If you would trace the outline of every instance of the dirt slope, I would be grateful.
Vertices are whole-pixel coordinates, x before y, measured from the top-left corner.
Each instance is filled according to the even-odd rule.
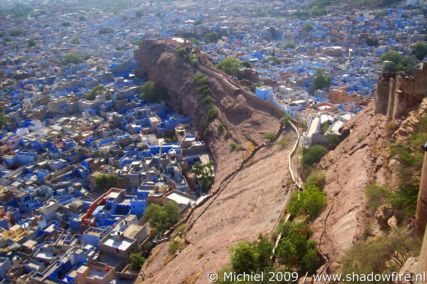
[[[349,136],[333,151],[329,152],[322,160],[318,167],[325,172],[326,180],[325,190],[328,198],[327,207],[313,223],[314,237],[319,244],[321,251],[331,259],[337,261],[345,250],[349,249],[362,233],[367,219],[366,210],[366,199],[364,191],[367,186],[377,181],[383,183],[389,174],[384,166],[388,155],[385,151],[388,139],[385,127],[385,118],[381,115],[374,114],[374,105],[371,104],[347,124],[344,132],[349,132]]]
[[[289,189],[289,176],[287,170],[287,155],[289,150],[281,150],[276,152],[271,156],[271,149],[267,148],[258,152],[254,159],[259,161],[240,172],[224,189],[216,200],[197,221],[187,235],[188,246],[171,261],[168,252],[168,244],[163,244],[155,248],[153,256],[142,269],[148,277],[143,283],[208,283],[206,276],[207,272],[215,272],[219,270],[230,261],[230,249],[241,240],[255,240],[259,234],[266,234],[270,233],[281,213],[285,197]],[[205,209],[206,204],[195,212],[195,216]]]
[[[221,191],[216,199],[208,202],[193,213],[190,223],[193,225],[186,235],[187,247],[173,259],[168,253],[168,243],[157,246],[143,268],[146,278],[144,283],[208,283],[205,273],[217,271],[229,262],[230,248],[242,240],[254,240],[261,234],[270,233],[282,211],[286,193],[288,192],[289,176],[287,169],[288,150],[274,149],[278,146],[263,146],[265,133],[279,133],[281,113],[268,104],[248,94],[235,82],[226,75],[213,68],[205,55],[198,53],[200,60],[198,67],[194,67],[176,52],[177,43],[172,41],[143,41],[135,54],[139,66],[137,72],[141,76],[145,76],[168,89],[169,93],[169,105],[191,116],[200,133],[206,133],[205,138],[215,160],[216,167],[216,177],[213,191],[217,191],[222,183]],[[193,76],[199,71],[208,77],[210,94],[214,104],[218,111],[218,117],[207,126],[202,120],[205,111],[198,99],[197,88],[193,81]],[[223,184],[225,178],[236,171],[252,152],[256,154],[242,171]],[[231,151],[230,143],[241,144],[247,151]],[[231,135],[228,139],[224,134],[225,130]],[[224,130],[218,129],[221,124]],[[257,153],[253,149],[260,149]]]

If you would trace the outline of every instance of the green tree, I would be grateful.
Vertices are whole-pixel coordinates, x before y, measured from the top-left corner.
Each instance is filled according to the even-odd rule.
[[[146,81],[141,87],[141,98],[146,100],[153,101],[160,101],[167,100],[168,98],[168,93],[167,89],[153,81]]]
[[[161,235],[169,229],[179,221],[180,215],[180,209],[179,205],[172,201],[166,203],[166,204],[162,206],[152,203],[148,207],[145,211],[143,217],[145,221],[149,221],[151,226],[154,230],[157,235]]]
[[[129,261],[131,269],[136,272],[139,272],[146,259],[145,258],[141,253],[131,253],[129,256]]]
[[[203,164],[199,163],[197,163],[192,167],[191,172],[196,175],[203,192],[207,192],[211,187],[213,185],[214,179],[214,173],[212,167],[212,163]]]
[[[79,52],[73,52],[65,54],[61,60],[61,65],[65,66],[71,64],[78,64],[82,63],[86,60],[86,56],[83,53]]]
[[[322,7],[320,7],[316,5],[315,5],[310,8],[310,14],[313,16],[322,16],[326,14],[326,10]]]
[[[376,38],[369,36],[366,40],[367,45],[370,46],[378,46],[379,44],[379,40]]]
[[[427,55],[427,43],[423,42],[417,42],[411,47],[412,51],[412,54],[419,60],[423,60]]]
[[[414,57],[404,56],[399,53],[395,51],[388,51],[383,55],[381,59],[384,63],[384,66],[383,71],[386,73],[404,75],[409,75],[413,73],[415,71],[416,67],[416,60]]]
[[[314,145],[310,147],[303,150],[302,162],[304,167],[309,167],[320,161],[321,159],[328,151],[324,146],[320,145]]]
[[[277,247],[276,255],[280,264],[284,264],[289,269],[295,269],[306,272],[313,273],[323,262],[316,248],[316,244],[310,239],[312,235],[312,231],[309,225],[305,223],[295,223],[287,222],[279,225],[279,230],[282,234],[282,238]]]
[[[237,76],[239,72],[239,70],[241,66],[241,62],[239,59],[231,57],[228,57],[218,63],[218,68],[222,71],[228,74],[233,76]]]
[[[305,186],[304,190],[300,192],[295,192],[292,196],[288,206],[289,213],[294,216],[302,215],[307,216],[311,219],[313,219],[319,215],[326,205],[327,200],[326,199],[326,194],[320,190],[317,186],[313,185]]]
[[[206,42],[213,43],[218,41],[220,37],[220,35],[216,32],[210,32],[206,34],[205,33],[205,38]]]
[[[84,93],[84,98],[88,100],[94,100],[98,94],[99,95],[106,93],[105,92],[105,87],[103,85],[99,85],[95,87],[91,90],[91,91],[85,94]]]
[[[99,174],[95,176],[95,184],[96,190],[101,191],[105,191],[117,186],[119,182],[119,178],[117,175],[113,174]]]
[[[34,39],[29,39],[27,42],[28,47],[34,47],[36,43]]]
[[[303,26],[303,30],[307,33],[311,32],[314,28],[312,24],[311,23],[307,23]]]
[[[273,244],[266,238],[260,235],[257,241],[252,243],[248,242],[241,242],[233,249],[232,254],[231,261],[233,270],[237,273],[247,273],[263,271],[272,268],[273,264],[270,257],[273,249]]]
[[[251,68],[251,63],[248,61],[243,61],[242,63],[241,61],[241,66],[247,68]]]
[[[99,31],[99,34],[103,35],[104,34],[109,34],[114,32],[114,29],[110,27],[103,27],[105,28],[101,28]]]
[[[314,88],[315,90],[320,89],[322,89],[330,87],[331,83],[331,79],[329,75],[327,75],[325,71],[321,69],[317,70],[315,75],[313,85],[314,83]]]

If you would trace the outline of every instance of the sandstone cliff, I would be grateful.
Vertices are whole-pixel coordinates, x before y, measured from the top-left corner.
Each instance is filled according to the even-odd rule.
[[[278,133],[280,129],[280,112],[264,102],[248,94],[236,83],[229,79],[227,75],[213,68],[205,55],[198,53],[200,62],[196,68],[176,52],[177,43],[170,41],[143,41],[136,53],[139,66],[138,73],[166,87],[170,94],[169,105],[191,116],[200,133],[208,132],[205,138],[214,157],[217,168],[215,183],[212,190],[219,193],[193,212],[187,224],[189,229],[185,236],[186,247],[174,257],[168,251],[169,243],[160,244],[153,251],[143,268],[145,277],[138,280],[147,283],[209,283],[206,276],[207,272],[216,272],[229,262],[230,249],[241,240],[255,240],[259,234],[268,234],[272,230],[283,211],[285,199],[290,192],[287,165],[288,149],[275,145],[264,145],[264,135],[269,132]],[[197,89],[193,81],[193,75],[200,71],[209,78],[210,95],[219,111],[217,118],[208,125],[201,120],[204,114],[203,106],[198,100]],[[231,142],[245,146],[246,151],[232,151],[230,147]],[[226,138],[221,128],[227,129],[231,138]],[[243,158],[246,162],[242,166]]]
[[[320,249],[330,262],[328,266],[329,273],[337,270],[341,256],[364,234],[367,223],[373,223],[374,216],[368,214],[365,192],[367,186],[376,183],[382,185],[397,186],[397,175],[398,161],[391,156],[390,149],[391,140],[399,141],[414,132],[415,126],[423,113],[427,111],[427,99],[422,100],[427,96],[427,64],[424,64],[423,68],[417,71],[414,77],[404,78],[400,77],[392,78],[383,76],[377,85],[376,100],[345,125],[343,133],[346,137],[335,150],[328,153],[321,161],[317,167],[326,174],[326,182],[325,191],[328,197],[328,206],[313,223],[314,237],[319,245]]]
[[[247,95],[242,88],[230,80],[228,76],[211,67],[206,57],[198,52],[200,62],[197,67],[193,67],[188,61],[176,52],[177,43],[173,41],[159,40],[148,40],[142,42],[135,54],[138,64],[137,73],[142,76],[146,76],[151,80],[164,86],[169,92],[170,98],[169,102],[171,106],[191,116],[200,133],[206,133],[208,133],[206,139],[214,157],[217,167],[217,179],[221,180],[225,175],[238,167],[242,160],[242,153],[230,150],[230,143],[239,144],[246,148],[251,148],[263,143],[265,133],[269,132],[278,133],[280,126],[280,113],[269,105],[253,96]],[[207,126],[202,120],[205,111],[202,104],[198,101],[197,87],[193,82],[193,77],[197,72],[204,74],[209,78],[210,95],[219,111],[218,118]],[[227,139],[219,128],[221,124],[231,137]],[[186,48],[190,50],[191,46]]]

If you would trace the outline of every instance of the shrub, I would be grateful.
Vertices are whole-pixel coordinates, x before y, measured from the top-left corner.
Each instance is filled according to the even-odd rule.
[[[233,76],[237,76],[239,72],[240,66],[241,68],[241,63],[239,59],[231,57],[227,57],[219,63],[218,64],[218,68],[222,71],[228,74]]]
[[[388,273],[400,270],[403,264],[410,256],[418,255],[419,251],[419,242],[411,238],[405,230],[399,229],[393,229],[388,235],[371,240],[362,241],[356,244],[349,250],[345,254],[342,260],[343,265],[342,270],[343,274],[352,273],[360,274],[371,273],[376,273],[380,274],[384,273]]]
[[[290,124],[291,119],[290,115],[286,114],[281,118],[281,121],[282,125],[287,126]]]
[[[131,253],[129,256],[129,260],[130,266],[133,271],[137,271],[139,272],[143,265],[146,260],[144,256],[140,253]]]
[[[23,30],[19,29],[12,29],[9,31],[9,35],[13,37],[23,36],[26,33]]]
[[[273,248],[273,244],[266,238],[260,235],[256,242],[248,243],[250,242],[241,242],[233,249],[232,253],[231,262],[233,270],[237,273],[247,273],[263,271],[272,268],[273,264],[270,256]]]
[[[207,109],[207,111],[204,116],[203,119],[204,122],[206,123],[210,122],[216,118],[218,114],[218,110],[212,105],[210,105]]]
[[[316,71],[316,72],[313,83],[313,86],[315,90],[320,89],[322,89],[330,87],[331,83],[331,79],[329,75],[327,75],[325,71],[321,69],[320,69]]]
[[[103,85],[99,85],[95,87],[90,91],[91,92],[85,94],[84,97],[85,99],[89,100],[93,100],[95,99],[97,95],[103,94],[105,91],[105,87]]]
[[[417,42],[411,47],[412,51],[412,54],[419,60],[423,60],[427,55],[427,43],[423,42]]]
[[[242,145],[234,143],[233,141],[231,144],[230,142],[230,147],[232,151],[236,150],[240,151],[244,151],[245,149]]]
[[[157,205],[158,204],[151,203],[145,211],[143,217],[145,221],[149,221],[151,226],[154,230],[157,235],[163,234],[165,232],[175,224],[179,221],[180,215],[180,209],[179,205],[175,203],[170,201],[163,206]]]
[[[66,54],[65,54],[61,60],[61,65],[65,66],[71,64],[78,64],[82,63],[86,60],[86,56],[83,53],[79,52],[74,52]]]
[[[170,255],[174,255],[178,252],[184,249],[185,247],[185,240],[182,238],[177,237],[170,241],[169,244],[168,251]]]
[[[310,187],[314,186],[320,189],[323,189],[325,185],[326,181],[325,175],[322,172],[318,171],[312,171],[307,178],[305,182],[305,186],[310,188]]]
[[[264,139],[268,140],[270,142],[274,142],[274,141],[276,138],[276,134],[271,132],[267,132],[264,136]]]
[[[146,100],[153,101],[160,101],[167,100],[168,98],[168,93],[167,89],[162,86],[157,84],[153,81],[146,81],[141,87],[141,98]]]
[[[96,190],[101,191],[105,191],[117,186],[119,182],[119,178],[117,175],[113,174],[99,174],[95,176],[95,182]]]
[[[282,233],[282,237],[277,247],[276,255],[280,264],[284,264],[288,268],[296,268],[300,271],[314,273],[317,268],[320,267],[323,262],[316,248],[315,242],[311,240],[312,231],[309,225],[304,223],[293,223],[287,222],[280,225],[280,232]]]
[[[304,167],[309,167],[320,161],[321,159],[328,151],[324,146],[318,145],[314,145],[310,147],[303,150],[302,162]]]
[[[405,217],[410,218],[414,216],[416,211],[416,207],[418,195],[419,190],[417,186],[410,184],[400,186],[396,192],[392,192],[388,197],[389,202],[391,203],[394,208],[398,210],[402,210],[405,215]]]
[[[185,58],[187,56],[187,52],[186,52],[185,48],[184,48],[181,46],[177,46],[176,49],[177,54],[180,55],[180,56]]]
[[[212,104],[212,100],[213,101],[211,97],[207,96],[203,96],[205,97],[202,97],[201,101],[204,105],[208,105]]]
[[[225,139],[229,139],[231,137],[231,133],[230,135],[229,131],[225,130],[227,131],[224,131],[224,137]]]
[[[208,95],[209,91],[209,89],[207,85],[205,85],[198,87],[198,89],[197,90],[199,95],[203,96]]]
[[[304,190],[300,192],[295,192],[292,196],[288,206],[289,213],[294,216],[302,216],[300,215],[308,216],[311,220],[318,216],[323,209],[326,205],[327,200],[326,199],[326,194],[317,187],[313,185],[308,187],[306,186]]]
[[[193,76],[193,81],[196,85],[201,86],[206,85],[208,84],[208,80],[206,76],[198,72]]]
[[[105,28],[101,28],[99,31],[99,34],[109,34],[114,32],[114,29],[110,27],[103,27]]]
[[[379,207],[385,203],[386,203],[387,197],[388,196],[389,196],[390,191],[388,190],[384,187],[379,185],[374,184],[369,186],[368,186],[365,191],[368,201],[368,208],[373,211],[375,212]]]

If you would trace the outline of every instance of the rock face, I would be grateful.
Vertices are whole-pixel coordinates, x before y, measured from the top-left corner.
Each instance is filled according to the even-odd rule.
[[[268,104],[248,94],[225,74],[211,67],[207,57],[202,54],[198,54],[200,62],[195,68],[176,52],[177,43],[170,41],[143,41],[135,54],[139,66],[138,75],[145,76],[168,89],[170,98],[168,103],[175,108],[191,116],[200,133],[208,132],[205,138],[212,153],[217,167],[213,191],[220,192],[216,196],[194,211],[189,221],[191,227],[185,236],[188,245],[173,258],[168,252],[168,243],[159,244],[153,251],[143,268],[145,280],[139,278],[137,282],[152,283],[209,283],[206,276],[208,272],[216,272],[229,262],[230,249],[241,240],[254,240],[261,234],[269,233],[282,213],[285,197],[291,191],[288,187],[288,150],[275,148],[279,146],[256,147],[264,144],[264,135],[269,132],[276,133],[280,130],[280,121],[281,113]],[[204,73],[209,79],[210,95],[218,112],[218,117],[208,125],[202,121],[204,110],[203,105],[198,100],[197,88],[193,81],[193,77],[196,72]],[[234,175],[242,162],[254,148],[259,150],[240,172]],[[245,146],[247,151],[231,151],[230,142]],[[223,134],[225,130],[229,133],[230,139]],[[233,177],[223,182],[228,175]]]
[[[248,148],[262,144],[265,133],[270,132],[277,133],[280,127],[280,113],[270,105],[248,94],[238,85],[229,79],[227,75],[213,68],[205,55],[197,53],[200,59],[199,67],[194,67],[176,52],[177,43],[173,41],[157,40],[142,41],[135,54],[138,64],[137,75],[145,76],[168,89],[170,97],[169,104],[173,107],[191,116],[200,133],[206,133],[204,129],[208,128],[207,140],[217,166],[217,180],[221,178],[238,167],[242,160],[242,153],[230,150],[230,143],[236,143]],[[197,87],[193,82],[193,77],[196,72],[204,73],[209,79],[210,94],[214,104],[219,111],[218,118],[207,126],[202,120],[205,111],[203,105],[198,100]],[[224,134],[225,130],[231,135],[227,140]],[[192,47],[186,46],[189,53]]]
[[[362,233],[364,229],[365,220],[369,218],[366,208],[366,201],[364,191],[367,186],[377,181],[385,181],[389,174],[386,168],[386,164],[388,160],[388,155],[386,151],[388,137],[384,127],[385,123],[385,116],[374,114],[374,106],[372,103],[346,125],[344,131],[349,133],[348,137],[333,151],[329,152],[322,160],[318,167],[326,174],[326,184],[325,189],[328,199],[327,207],[313,223],[314,238],[318,242],[321,252],[331,260],[338,261],[345,250],[349,249]]]
[[[318,168],[324,171],[326,178],[325,192],[327,193],[328,201],[327,207],[313,223],[314,237],[318,243],[321,251],[331,262],[338,265],[330,266],[330,270],[338,269],[340,259],[344,252],[351,247],[363,234],[365,225],[376,217],[376,223],[385,227],[394,226],[399,220],[391,216],[386,207],[375,216],[369,214],[366,205],[365,189],[372,184],[388,184],[394,189],[397,185],[397,161],[391,157],[389,147],[391,136],[396,140],[403,139],[415,131],[415,126],[418,122],[422,114],[427,113],[427,68],[427,64],[424,64],[422,69],[418,70],[414,77],[404,78],[399,76],[396,78],[382,77],[377,86],[377,95],[375,103],[372,103],[345,125],[343,131],[347,136],[335,149],[327,154],[319,163]]]

